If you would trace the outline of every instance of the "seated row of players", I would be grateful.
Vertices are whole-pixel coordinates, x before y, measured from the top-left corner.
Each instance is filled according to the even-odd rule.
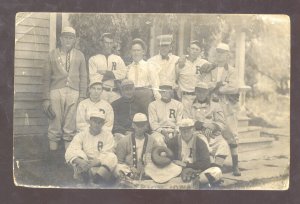
[[[149,106],[149,122],[145,113],[139,113],[139,109],[131,109],[130,105],[134,108],[135,93],[134,83],[129,80],[125,80],[121,83],[122,97],[112,103],[115,115],[107,102],[102,102],[102,106],[92,106],[80,105],[89,103],[100,104],[100,98],[102,85],[100,81],[91,82],[90,90],[99,90],[97,98],[92,92],[90,98],[81,102],[78,108],[78,115],[86,121],[80,120],[78,127],[90,127],[81,129],[79,134],[75,136],[66,152],[66,161],[74,167],[74,177],[87,180],[90,178],[95,183],[111,182],[123,175],[128,175],[134,179],[150,178],[159,183],[163,183],[175,177],[181,175],[183,182],[188,182],[197,175],[201,184],[216,184],[222,176],[221,169],[228,153],[228,146],[221,133],[225,125],[225,120],[223,112],[219,104],[211,101],[210,96],[210,88],[207,83],[199,83],[195,89],[196,98],[188,116],[193,119],[184,119],[182,102],[172,99],[172,86],[164,85],[159,87],[161,99],[151,102]],[[113,118],[115,122],[112,136],[110,124]],[[165,155],[161,155],[163,151]]]

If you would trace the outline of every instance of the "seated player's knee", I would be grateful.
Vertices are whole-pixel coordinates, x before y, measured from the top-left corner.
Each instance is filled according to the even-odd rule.
[[[215,183],[219,182],[221,180],[222,176],[222,172],[220,168],[218,167],[212,167],[210,168],[209,168],[202,172],[199,176],[200,185],[201,184],[209,184],[213,185]]]

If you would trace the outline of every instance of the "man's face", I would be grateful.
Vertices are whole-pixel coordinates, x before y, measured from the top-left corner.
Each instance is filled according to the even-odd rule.
[[[191,44],[189,48],[188,47],[188,52],[191,58],[195,59],[199,57],[201,53],[201,49],[198,45],[194,44]]]
[[[182,139],[187,142],[191,140],[190,139],[193,137],[192,130],[193,132],[193,127],[181,127],[179,128]]]
[[[105,55],[106,54],[111,54],[112,52],[112,51],[114,44],[114,40],[110,38],[106,37],[104,37],[101,42],[102,44],[102,49]]]
[[[168,102],[172,99],[173,95],[173,90],[171,89],[167,89],[165,90],[161,90],[159,91],[161,95],[161,100],[164,101]]]
[[[196,97],[198,101],[204,101],[208,98],[209,92],[209,90],[208,89],[196,88],[195,93],[196,93]]]
[[[126,85],[128,86],[123,86],[121,90],[122,95],[124,98],[128,98],[129,99],[133,97],[134,95],[135,88],[134,85]]]
[[[93,135],[98,135],[101,131],[104,124],[104,119],[100,118],[96,118],[92,117],[90,119],[90,131],[91,131]]]
[[[136,44],[132,45],[131,53],[132,57],[135,62],[138,62],[143,59],[143,57],[145,53],[145,52],[141,45],[139,44]]]
[[[224,66],[224,64],[228,63],[229,56],[229,52],[228,51],[218,50],[217,49],[216,56],[216,60],[218,65],[220,66]]]
[[[171,45],[160,45],[159,50],[160,50],[160,54],[163,56],[167,56],[169,53],[171,49]]]
[[[76,39],[75,35],[71,34],[69,34],[63,33],[60,38],[61,43],[61,47],[64,49],[68,50],[72,49],[76,41]]]
[[[145,122],[134,122],[133,121],[132,126],[134,130],[135,134],[140,136],[145,134],[145,133],[148,129],[148,123],[147,121]]]
[[[102,90],[102,85],[100,84],[94,84],[90,87],[89,91],[90,95],[90,99],[93,101],[99,101],[101,96],[102,91],[103,89]]]

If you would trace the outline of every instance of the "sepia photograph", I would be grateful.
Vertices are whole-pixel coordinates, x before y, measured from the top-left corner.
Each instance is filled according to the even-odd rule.
[[[290,181],[290,56],[291,50],[290,18],[286,15],[241,14],[159,13],[60,13],[22,12],[16,14],[15,21],[13,139],[13,172],[15,185],[32,188],[105,189],[158,189],[181,190],[288,190]]]

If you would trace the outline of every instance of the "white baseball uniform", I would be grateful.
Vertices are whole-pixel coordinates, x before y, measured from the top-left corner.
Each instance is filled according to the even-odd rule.
[[[66,151],[65,155],[65,159],[67,163],[72,164],[73,160],[77,158],[81,158],[87,161],[95,159],[99,159],[102,165],[106,165],[112,172],[117,164],[117,156],[113,153],[114,141],[113,136],[110,132],[103,130],[99,134],[95,136],[90,134],[89,129],[86,129],[76,135],[70,144]]]
[[[82,131],[89,127],[90,125],[90,117],[91,113],[99,111],[104,113],[105,117],[105,123],[103,127],[103,129],[104,129],[110,132],[112,131],[114,119],[114,113],[112,107],[108,102],[104,100],[100,100],[100,101],[96,103],[92,102],[89,98],[80,102],[77,109],[76,126],[78,131]]]
[[[120,95],[118,91],[118,87],[115,86],[115,81],[117,80],[121,80],[125,78],[127,73],[127,69],[125,64],[121,57],[116,55],[112,54],[107,57],[105,55],[99,54],[98,55],[92,56],[89,60],[89,75],[90,79],[96,76],[96,75],[100,75],[101,80],[102,80],[104,75],[102,72],[106,71],[110,71],[114,74],[114,79],[110,79],[106,81],[103,82],[103,87],[104,89],[101,97],[110,103],[119,98],[120,98]]]

